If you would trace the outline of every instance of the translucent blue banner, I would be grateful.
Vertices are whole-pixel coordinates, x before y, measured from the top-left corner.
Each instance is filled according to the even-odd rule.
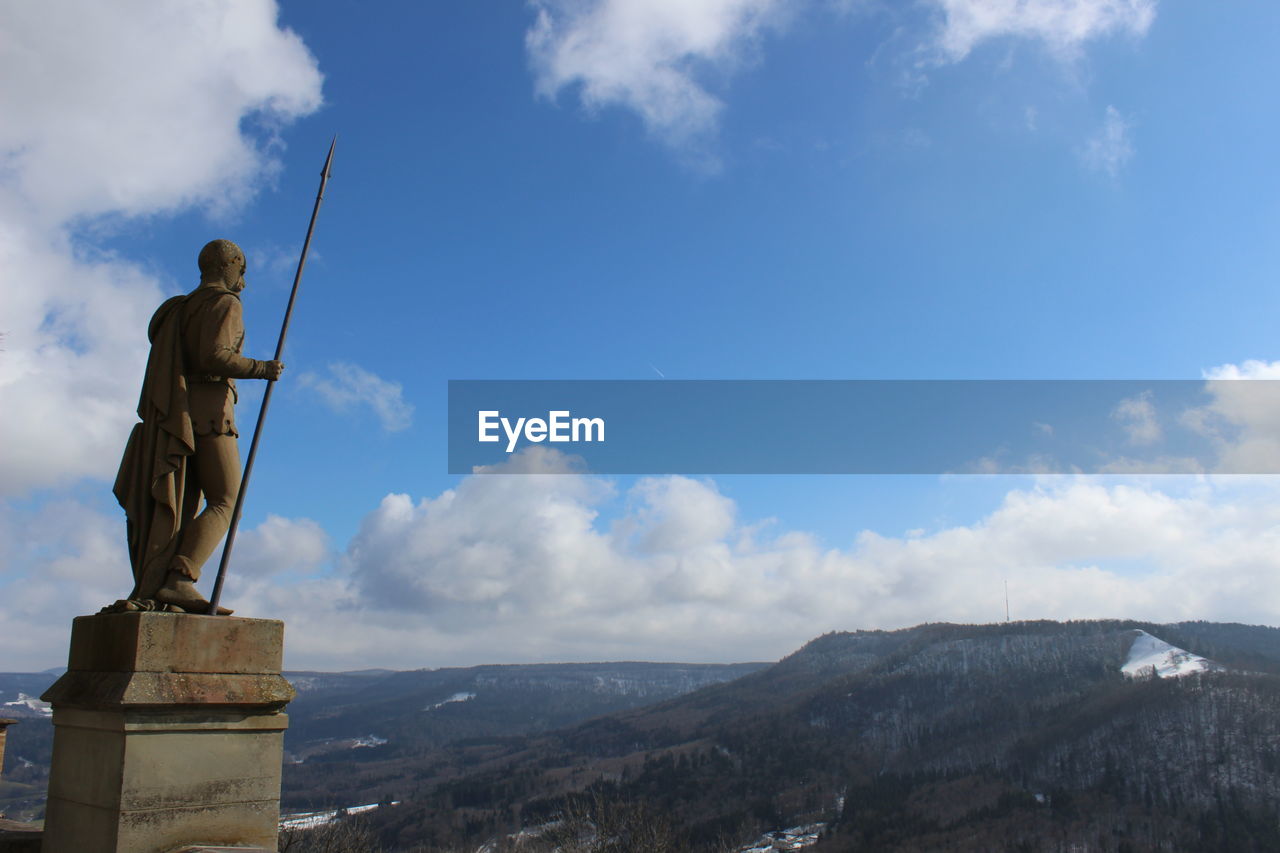
[[[548,447],[577,458],[578,470],[607,474],[719,474],[1280,473],[1280,382],[1268,380],[1000,380],[528,381],[462,380],[449,382],[448,437],[449,473],[516,473],[507,462],[524,447]]]

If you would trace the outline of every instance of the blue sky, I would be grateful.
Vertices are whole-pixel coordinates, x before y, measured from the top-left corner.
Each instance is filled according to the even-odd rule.
[[[241,614],[288,620],[290,666],[429,666],[526,660],[778,658],[820,631],[1002,618],[1005,578],[1020,617],[1203,618],[1277,624],[1280,512],[1271,478],[761,477],[588,479],[570,474],[466,479],[446,474],[445,390],[448,379],[1179,379],[1280,376],[1275,338],[1280,120],[1272,87],[1280,8],[1129,0],[810,0],[550,0],[497,4],[216,3],[179,9],[138,1],[119,14],[70,0],[6,8],[0,22],[0,230],[0,437],[0,631],[13,640],[7,670],[59,664],[70,620],[128,592],[122,516],[108,490],[133,417],[149,315],[162,299],[196,284],[195,252],[216,235],[237,240],[250,256],[245,306],[251,355],[271,353],[329,138],[339,134],[337,154],[251,491],[228,595]],[[1265,444],[1273,414],[1232,412]],[[238,415],[246,447],[258,397],[246,385]],[[512,463],[553,473],[563,461],[537,452]]]

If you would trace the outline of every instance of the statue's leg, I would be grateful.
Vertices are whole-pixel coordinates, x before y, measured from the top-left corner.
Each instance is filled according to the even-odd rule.
[[[183,485],[179,519],[179,541],[183,532],[188,529],[198,514],[200,507],[201,491],[200,480],[193,462],[190,458],[186,467]]]
[[[196,452],[189,464],[194,470],[204,501],[204,508],[190,523],[184,526],[173,564],[173,570],[194,581],[200,577],[201,568],[227,532],[240,483],[241,473],[237,439],[234,435],[205,435],[196,437]]]

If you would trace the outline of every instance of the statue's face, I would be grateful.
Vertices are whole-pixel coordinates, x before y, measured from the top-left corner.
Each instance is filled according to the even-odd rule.
[[[247,268],[246,258],[242,254],[235,258],[224,268],[223,281],[230,290],[237,293],[243,290],[246,285],[244,275]]]

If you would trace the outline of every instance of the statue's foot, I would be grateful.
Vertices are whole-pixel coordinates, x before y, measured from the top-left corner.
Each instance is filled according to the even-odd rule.
[[[181,608],[188,613],[201,614],[208,614],[210,609],[210,602],[201,595],[190,579],[176,573],[170,573],[164,585],[155,593],[155,600],[167,604]],[[230,615],[233,611],[220,605],[217,610],[217,615]]]

